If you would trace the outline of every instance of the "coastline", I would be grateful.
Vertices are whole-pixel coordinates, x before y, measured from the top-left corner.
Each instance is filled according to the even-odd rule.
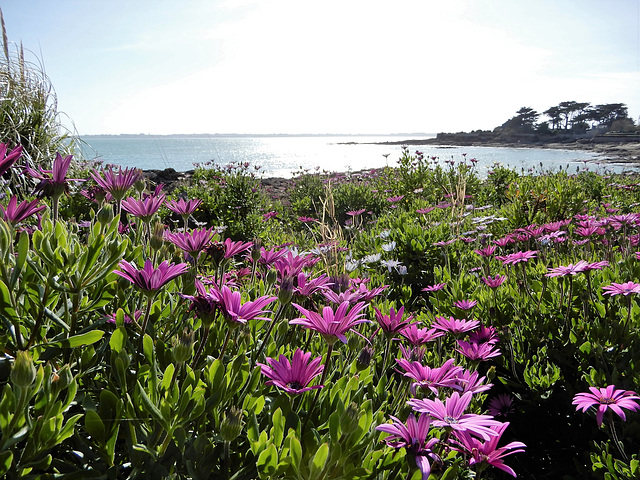
[[[506,142],[495,141],[481,142],[464,141],[456,142],[447,142],[435,139],[425,139],[421,140],[408,140],[396,142],[382,142],[377,144],[386,145],[403,145],[414,146],[429,145],[443,147],[453,147],[468,146],[498,148],[521,148],[538,149],[571,150],[586,151],[600,155],[599,161],[603,162],[633,164],[640,164],[640,142],[582,142],[578,141],[566,142],[534,143]]]

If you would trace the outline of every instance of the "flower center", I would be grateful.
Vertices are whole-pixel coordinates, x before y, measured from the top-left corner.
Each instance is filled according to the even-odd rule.
[[[292,381],[288,383],[287,382],[287,387],[292,388],[290,389],[301,390],[303,387],[303,385],[297,381]]]
[[[608,405],[616,403],[615,400],[610,397],[602,397],[599,399],[599,403],[603,404]]]
[[[451,416],[446,416],[442,419],[446,422],[450,424],[457,424],[458,422],[459,421],[455,418]]]

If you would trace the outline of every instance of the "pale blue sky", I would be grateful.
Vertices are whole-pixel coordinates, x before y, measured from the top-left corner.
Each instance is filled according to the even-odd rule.
[[[599,103],[626,103],[635,121],[640,115],[640,0],[384,0],[326,0],[319,2],[292,0],[132,0],[0,0],[10,41],[19,42],[41,58],[57,92],[59,108],[72,119],[80,133],[368,133],[429,132],[493,129],[525,105],[541,112],[565,100]]]

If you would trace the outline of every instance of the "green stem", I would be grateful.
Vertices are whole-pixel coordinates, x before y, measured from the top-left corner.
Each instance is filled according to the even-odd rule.
[[[323,371],[321,379],[319,385],[323,385],[326,378],[327,373],[330,367],[331,361],[331,357],[333,348],[333,344],[329,344],[328,347],[327,354]],[[319,397],[320,391],[323,388],[317,388],[312,403],[309,408],[305,421],[301,430],[303,433]]]

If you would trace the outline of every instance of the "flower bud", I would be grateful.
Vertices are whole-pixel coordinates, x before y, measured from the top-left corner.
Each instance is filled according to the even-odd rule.
[[[340,418],[340,423],[341,429],[344,434],[348,435],[356,431],[358,427],[360,415],[358,405],[353,402],[351,402],[347,408],[343,413]]]
[[[10,375],[11,380],[14,386],[23,388],[28,387],[33,383],[36,377],[36,370],[31,355],[26,351],[18,351]]]
[[[223,439],[228,442],[235,440],[241,433],[244,425],[242,421],[243,415],[242,410],[236,407],[232,407],[225,413],[225,417],[221,423],[220,432]]]
[[[370,347],[366,346],[361,351],[356,361],[356,367],[358,371],[364,370],[370,366],[372,358],[374,353],[374,349]]]
[[[109,203],[101,207],[97,214],[97,219],[99,223],[103,226],[110,224],[114,217],[113,207]]]
[[[256,262],[260,259],[261,255],[261,249],[262,243],[261,239],[257,238],[254,238],[253,243],[253,247],[251,251],[251,257],[254,262]]]
[[[137,194],[142,194],[144,191],[146,187],[146,179],[141,176],[135,181],[134,185],[134,189],[139,193]]]
[[[266,283],[271,286],[272,285],[274,284],[277,279],[277,274],[275,270],[269,270],[266,275]]]
[[[195,332],[189,328],[185,327],[182,333],[175,340],[173,350],[173,356],[175,361],[180,364],[188,361],[191,357],[193,352],[193,348]]]
[[[157,251],[161,249],[164,244],[164,239],[165,225],[159,222],[154,224],[153,229],[150,240],[150,246],[152,250]]]
[[[294,288],[293,281],[292,277],[287,276],[281,280],[278,296],[279,302],[283,305],[287,305],[291,300],[293,296],[293,292]]]

